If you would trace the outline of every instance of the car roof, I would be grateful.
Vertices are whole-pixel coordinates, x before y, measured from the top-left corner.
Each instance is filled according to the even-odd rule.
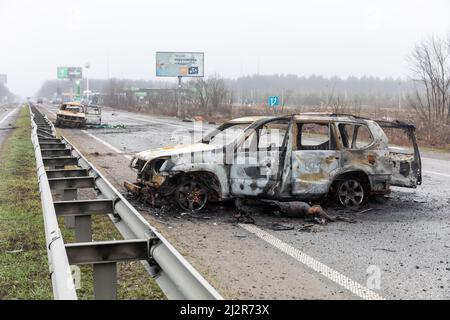
[[[294,114],[296,121],[308,120],[323,121],[342,121],[361,122],[361,120],[370,120],[368,119],[349,114],[342,114],[319,112],[308,112],[306,113]],[[233,123],[237,124],[242,123],[252,123],[257,121],[279,117],[280,116],[249,116],[243,117],[233,119],[228,122]],[[288,115],[284,115],[287,117]]]

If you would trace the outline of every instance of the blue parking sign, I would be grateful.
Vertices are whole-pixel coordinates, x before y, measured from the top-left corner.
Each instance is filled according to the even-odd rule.
[[[279,97],[277,96],[269,96],[268,101],[268,105],[271,107],[275,107],[279,106]]]

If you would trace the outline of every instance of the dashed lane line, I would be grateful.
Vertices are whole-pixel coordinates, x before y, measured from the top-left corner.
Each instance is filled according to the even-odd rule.
[[[321,274],[325,277],[348,290],[359,297],[366,300],[385,300],[382,296],[377,293],[342,274],[293,247],[256,226],[248,224],[239,224],[240,227],[255,235],[296,260],[309,268]]]

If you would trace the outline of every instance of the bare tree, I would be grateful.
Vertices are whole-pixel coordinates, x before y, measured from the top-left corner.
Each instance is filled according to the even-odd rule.
[[[207,81],[203,78],[198,78],[192,82],[192,84],[194,92],[194,104],[198,106],[201,110],[202,111],[206,112],[208,109],[210,95],[209,97],[209,85]]]
[[[445,124],[450,125],[450,34],[447,40],[434,36],[416,45],[409,59],[412,71],[412,79],[415,85],[413,93],[408,96],[409,103],[417,112],[420,118],[429,125],[433,123]]]
[[[109,79],[102,91],[103,91],[105,95],[104,100],[105,104],[111,107],[115,107],[119,106],[120,103],[119,98],[119,94],[123,91],[124,87],[123,83],[124,82],[117,79],[113,78]]]
[[[285,106],[289,103],[290,103],[290,98],[291,98],[293,94],[293,90],[289,89],[287,90],[282,90],[281,101],[280,107],[280,111],[278,112],[282,113],[284,109]]]
[[[326,99],[325,106],[327,110],[337,114],[342,113],[346,113],[347,111],[346,103],[345,99],[341,94],[337,93],[335,89],[336,83],[334,83],[331,89],[331,90],[326,92]]]
[[[208,84],[210,98],[211,106],[209,112],[215,112],[219,111],[226,101],[227,95],[228,97],[228,92],[226,88],[224,79],[218,75],[214,75],[207,80]]]

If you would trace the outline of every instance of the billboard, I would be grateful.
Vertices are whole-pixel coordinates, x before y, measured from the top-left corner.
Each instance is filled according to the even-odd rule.
[[[57,78],[60,79],[81,79],[82,77],[82,68],[80,67],[57,67]]]
[[[204,77],[204,52],[156,52],[156,76],[161,77]]]
[[[0,83],[2,84],[6,84],[7,82],[7,75],[5,74],[0,74]]]

